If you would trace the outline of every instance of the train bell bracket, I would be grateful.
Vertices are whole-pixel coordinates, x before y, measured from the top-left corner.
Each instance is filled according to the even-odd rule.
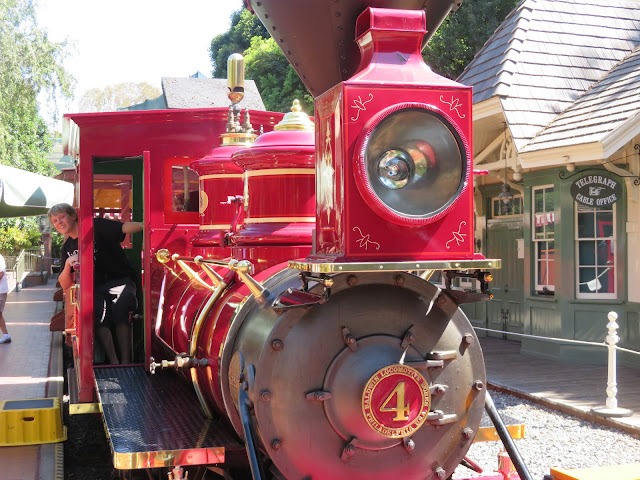
[[[273,310],[280,311],[295,308],[307,308],[325,303],[329,297],[328,292],[325,290],[322,295],[315,294],[304,290],[300,290],[289,288],[275,300],[272,306]]]

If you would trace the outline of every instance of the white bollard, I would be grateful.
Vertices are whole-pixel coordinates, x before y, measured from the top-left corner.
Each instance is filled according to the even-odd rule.
[[[608,334],[605,339],[608,346],[608,378],[606,391],[607,395],[606,403],[606,407],[594,408],[592,412],[605,417],[624,417],[632,415],[632,411],[624,408],[618,408],[617,397],[617,385],[616,370],[617,366],[616,355],[616,345],[620,339],[617,334],[619,326],[616,321],[619,318],[616,312],[611,311],[608,315],[609,324],[607,324]]]

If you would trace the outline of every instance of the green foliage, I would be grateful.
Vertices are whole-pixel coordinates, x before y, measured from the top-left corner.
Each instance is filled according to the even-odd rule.
[[[37,26],[35,12],[35,0],[0,0],[0,163],[46,175],[55,174],[55,169],[51,163],[46,160],[46,154],[51,146],[45,121],[41,117],[38,110],[38,95],[43,92],[47,94],[50,100],[61,94],[67,97],[71,96],[72,78],[61,65],[66,54],[66,44],[50,42],[45,31]]]
[[[21,218],[16,218],[0,219],[0,250],[9,250],[18,252],[22,249],[36,247],[40,245],[41,234],[39,232],[36,217],[25,217]]]
[[[212,40],[210,52],[214,68],[214,76],[218,78],[226,77],[226,60],[231,53],[244,52],[247,77],[255,80],[267,110],[288,112],[293,99],[297,98],[302,102],[304,112],[313,113],[313,99],[295,72],[259,20],[247,10],[233,12],[229,31],[216,37]],[[425,61],[439,74],[455,79],[464,69],[500,24],[517,4],[519,0],[465,0],[460,9],[448,17],[432,38],[424,54]]]
[[[60,258],[62,250],[62,246],[64,242],[65,238],[61,235],[54,232],[51,236],[51,240],[52,244],[51,249],[51,255],[54,260]]]
[[[39,28],[36,21],[35,6],[36,0],[0,0],[0,163],[44,175],[51,176],[57,173],[54,165],[45,158],[51,147],[50,137],[46,123],[40,115],[38,107],[38,94],[45,93],[50,102],[55,100],[59,94],[70,98],[73,80],[62,64],[67,52],[67,45],[63,43],[54,43],[49,40],[46,31]],[[40,235],[35,218],[0,219],[0,248],[17,250],[39,245]]]
[[[460,75],[465,68],[500,24],[519,2],[519,0],[485,0],[479,1],[465,0],[459,10],[447,18],[431,39],[423,54],[426,62],[435,72],[450,78],[455,78]]]
[[[210,54],[214,68],[213,73],[213,78],[226,78],[227,72],[227,60],[230,55],[234,53],[242,53],[250,46],[252,38],[257,37],[266,39],[270,37],[269,33],[257,17],[246,9],[242,9],[234,12],[231,16],[231,25],[228,31],[213,38],[210,48]]]
[[[313,99],[295,71],[289,63],[273,38],[265,39],[255,36],[251,41],[251,46],[244,52],[247,76],[255,80],[267,110],[285,112],[289,112],[294,99],[299,99],[304,112],[309,114],[313,113]]]
[[[247,10],[243,9],[233,13],[231,19],[231,27],[226,33],[219,35],[212,40],[210,51],[214,68],[213,75],[217,78],[225,78],[227,73],[227,58],[233,53],[243,53],[245,58],[246,76],[255,81],[267,110],[285,112],[289,112],[294,99],[299,99],[304,112],[311,114],[313,110],[313,99],[295,71],[269,34],[258,18]]]

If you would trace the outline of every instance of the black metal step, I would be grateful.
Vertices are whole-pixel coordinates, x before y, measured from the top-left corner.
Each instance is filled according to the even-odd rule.
[[[142,366],[124,367],[98,367],[94,369],[99,400],[113,455],[113,464],[116,469],[132,469],[224,463],[226,449],[243,449],[243,444],[233,430],[228,421],[220,416],[209,419],[205,417],[192,386],[173,371],[161,371],[153,375],[148,374]]]

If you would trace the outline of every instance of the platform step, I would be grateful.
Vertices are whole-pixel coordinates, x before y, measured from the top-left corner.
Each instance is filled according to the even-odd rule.
[[[62,425],[62,413],[59,398],[41,398],[39,399],[15,400],[0,401],[0,446],[13,446],[30,445],[61,442],[67,439],[66,427]]]
[[[484,413],[479,429],[473,442],[499,441],[500,439],[496,429],[487,414]],[[501,417],[510,434],[513,439],[520,439],[525,437],[525,426],[522,421],[507,415],[501,415]]]
[[[551,468],[551,477],[555,480],[606,480],[610,479],[621,480],[640,480],[640,463],[621,465],[589,468],[571,469]]]

